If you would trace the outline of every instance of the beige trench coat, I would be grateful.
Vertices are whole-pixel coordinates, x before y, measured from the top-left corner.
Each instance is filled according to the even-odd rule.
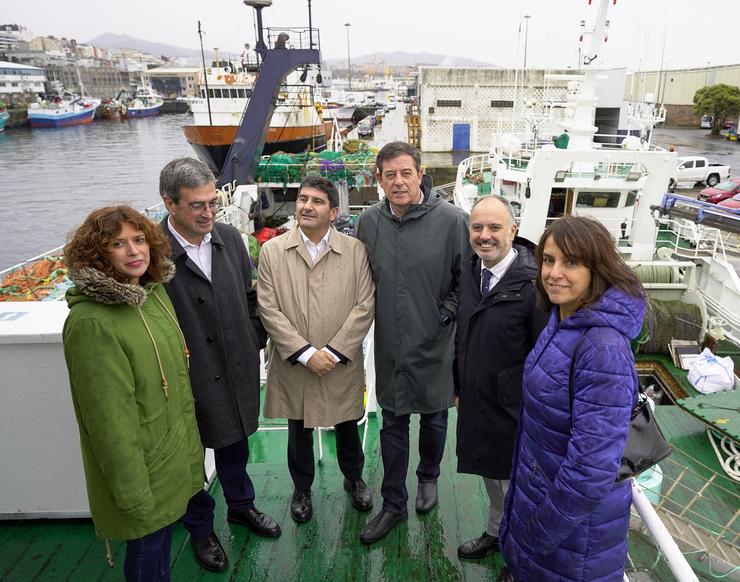
[[[257,292],[261,319],[270,337],[267,349],[268,372],[264,414],[267,418],[303,419],[305,427],[328,426],[359,418],[363,415],[364,377],[362,342],[372,323],[374,312],[374,286],[365,248],[360,241],[331,229],[327,247],[314,264],[296,226],[290,232],[266,242],[261,251]],[[288,358],[309,344],[318,349],[329,346],[350,360],[345,366],[339,362],[332,371],[320,377],[315,375],[299,362],[292,366]]]

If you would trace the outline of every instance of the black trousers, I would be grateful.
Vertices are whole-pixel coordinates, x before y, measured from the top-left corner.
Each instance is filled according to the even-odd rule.
[[[384,474],[381,492],[383,499],[383,508],[392,512],[401,513],[407,511],[408,493],[406,486],[406,479],[409,463],[409,432],[410,414],[396,415],[386,409],[382,410],[383,423],[380,433],[381,452],[384,469]],[[420,460],[416,472],[418,481],[436,481],[440,473],[440,464],[443,457],[447,431],[448,410],[444,410],[434,413],[420,414],[419,447]]]
[[[305,428],[302,420],[296,420],[288,419],[288,466],[296,491],[310,491],[314,479],[315,471],[313,440],[313,428]],[[357,420],[350,420],[335,425],[335,429],[338,464],[343,474],[351,483],[361,479],[364,462],[364,456],[357,428]]]
[[[255,492],[253,484],[246,470],[249,454],[248,442],[246,438],[224,448],[214,449],[216,472],[219,479],[228,508],[233,510],[242,512],[254,507]],[[191,498],[188,504],[186,514],[182,517],[183,524],[190,534],[197,537],[205,537],[214,532],[213,523],[216,503],[207,490],[202,489]]]

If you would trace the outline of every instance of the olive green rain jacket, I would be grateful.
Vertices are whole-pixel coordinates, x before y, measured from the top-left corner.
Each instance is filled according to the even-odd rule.
[[[175,319],[172,305],[161,283],[148,283],[144,287],[120,283],[96,270],[87,268],[69,275],[76,285],[66,295],[70,311],[63,330],[64,350],[79,433],[90,508],[98,537],[106,539],[135,539],[154,532],[178,520],[185,512],[188,501],[204,484],[203,451],[198,434],[183,339]]]

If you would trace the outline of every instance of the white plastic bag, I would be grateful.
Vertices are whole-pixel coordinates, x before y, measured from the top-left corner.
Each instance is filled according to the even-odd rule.
[[[704,394],[709,394],[734,388],[734,363],[730,357],[719,358],[712,353],[709,349],[705,348],[701,354],[689,365],[688,378],[693,387]]]

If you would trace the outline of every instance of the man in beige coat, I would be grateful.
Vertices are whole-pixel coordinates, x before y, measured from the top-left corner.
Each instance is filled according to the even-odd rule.
[[[332,225],[338,210],[338,195],[333,183],[319,176],[308,176],[300,185],[296,206],[297,226],[286,234],[268,241],[261,250],[257,290],[261,319],[270,337],[267,349],[268,371],[264,415],[268,418],[287,418],[289,427],[288,464],[295,488],[291,502],[291,515],[296,522],[306,522],[312,517],[311,486],[314,478],[313,427],[335,426],[338,462],[344,477],[344,488],[350,493],[353,506],[361,512],[372,508],[372,496],[362,477],[364,458],[356,423],[363,413],[364,377],[362,342],[372,323],[374,311],[374,285],[364,245],[358,240],[337,231]]]

